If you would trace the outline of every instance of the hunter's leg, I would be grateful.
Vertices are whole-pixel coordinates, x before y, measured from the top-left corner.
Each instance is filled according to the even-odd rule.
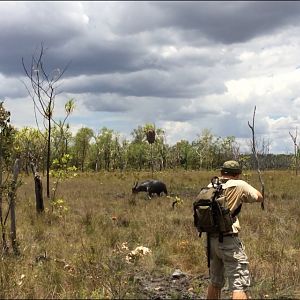
[[[207,295],[207,299],[220,299],[221,297],[221,288],[215,286],[210,283],[208,287]]]
[[[210,268],[209,272],[210,278],[210,282],[208,288],[207,295],[207,299],[221,299],[221,289],[224,285],[225,281],[224,276],[224,266],[222,261],[220,258],[219,254],[220,254],[218,249],[219,245],[218,237],[211,237],[210,240]]]
[[[244,299],[248,299],[247,295],[245,291],[243,291],[235,290],[237,291],[233,291],[232,298],[233,300]]]
[[[232,295],[232,299],[248,299],[246,290],[247,291],[250,285],[250,276],[248,266],[248,258],[244,250],[244,246],[241,241],[238,237],[224,237],[223,245],[221,246],[223,249],[224,261],[225,273],[228,278],[229,288],[233,291]]]

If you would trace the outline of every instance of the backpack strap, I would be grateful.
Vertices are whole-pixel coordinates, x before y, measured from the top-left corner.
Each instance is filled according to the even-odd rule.
[[[221,231],[219,234],[219,242],[222,243],[223,243],[223,234]]]

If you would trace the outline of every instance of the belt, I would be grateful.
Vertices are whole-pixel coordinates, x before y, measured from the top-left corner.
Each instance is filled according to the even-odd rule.
[[[238,237],[238,233],[226,233],[228,234],[224,233],[223,236],[229,236],[234,237]]]
[[[238,237],[238,233],[223,233],[223,237],[228,237],[226,236],[234,237]],[[219,237],[219,234],[217,233],[214,233],[210,234],[210,237]]]

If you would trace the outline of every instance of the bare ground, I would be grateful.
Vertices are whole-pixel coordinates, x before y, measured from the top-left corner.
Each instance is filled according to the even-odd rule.
[[[208,279],[206,275],[193,276],[185,274],[179,270],[175,270],[170,276],[156,275],[154,276],[142,274],[136,276],[134,280],[138,283],[140,297],[143,299],[206,299],[206,292],[208,281]]]

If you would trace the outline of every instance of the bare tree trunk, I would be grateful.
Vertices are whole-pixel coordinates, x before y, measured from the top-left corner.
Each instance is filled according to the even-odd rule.
[[[36,170],[36,167],[33,162],[30,163],[32,171],[32,172],[34,176],[35,189],[36,203],[36,209],[37,213],[41,213],[44,212],[43,192],[43,190],[42,181],[40,177],[40,176]]]
[[[153,177],[154,168],[153,159],[153,143],[150,144],[151,158],[151,169],[152,179]]]
[[[257,167],[257,170],[259,178],[261,185],[261,191],[263,198],[263,202],[261,203],[261,207],[264,211],[264,199],[265,197],[264,192],[265,188],[263,179],[262,178],[260,169],[259,160],[257,154],[256,148],[255,133],[254,124],[255,126],[255,119],[256,105],[254,109],[253,116],[252,125],[251,125],[248,120],[248,125],[250,128],[252,132],[252,149],[253,155],[255,159]]]
[[[34,176],[35,187],[36,203],[36,209],[37,213],[41,213],[44,212],[43,194],[43,188],[41,179],[38,173],[37,172]]]
[[[297,177],[298,173],[298,151],[297,136],[297,127],[296,130],[295,136],[292,135],[290,131],[289,133],[293,141],[294,145],[294,149],[295,163],[295,172]]]
[[[17,180],[20,170],[20,160],[18,157],[15,161],[14,165],[13,174],[12,189],[10,193],[9,194],[10,205],[11,225],[10,236],[13,250],[15,255],[19,255],[20,253],[18,247],[16,233],[16,225],[15,208],[15,204],[16,188]]]
[[[49,176],[50,170],[50,164],[51,146],[51,120],[49,116],[48,123],[48,133],[47,150],[47,197],[49,200],[50,196],[50,180]]]
[[[5,254],[6,253],[8,252],[8,247],[7,243],[6,238],[5,226],[3,218],[3,207],[2,188],[0,190],[0,217],[1,225],[2,243],[2,248]],[[1,156],[0,159],[0,187],[2,187],[2,161]]]

